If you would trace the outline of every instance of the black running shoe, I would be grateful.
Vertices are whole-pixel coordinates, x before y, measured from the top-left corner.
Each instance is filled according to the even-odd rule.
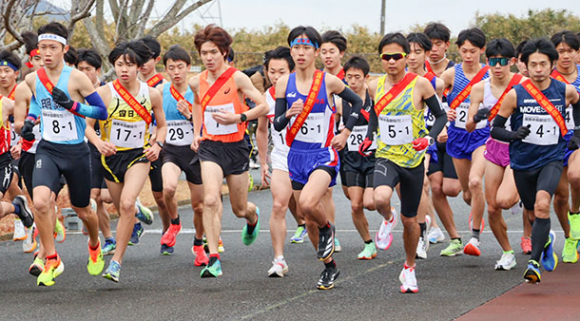
[[[20,208],[20,212],[18,215],[22,222],[25,227],[30,228],[34,222],[34,216],[27,203],[27,199],[22,195],[19,195],[14,198],[13,202],[14,204],[19,206]]]
[[[335,228],[332,224],[328,223],[328,226],[322,229],[319,228],[319,237],[317,257],[321,261],[327,260],[334,253],[335,249]]]
[[[333,288],[334,286],[334,281],[339,277],[340,273],[339,269],[335,267],[333,268],[325,268],[321,275],[319,280],[317,284],[317,288],[321,290],[328,290]]]

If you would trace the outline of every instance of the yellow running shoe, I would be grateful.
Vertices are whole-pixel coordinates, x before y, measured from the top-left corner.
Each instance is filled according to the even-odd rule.
[[[56,242],[61,243],[62,243],[65,241],[66,237],[66,232],[65,228],[60,220],[57,217],[55,224],[54,237]]]
[[[94,250],[93,251],[89,245],[89,257],[87,265],[87,269],[90,275],[95,275],[95,276],[100,274],[104,268],[105,262],[101,251],[100,240]]]
[[[37,286],[51,286],[55,284],[54,279],[60,275],[64,270],[64,265],[61,261],[60,257],[57,255],[56,259],[46,260],[43,271],[40,274],[37,279]]]

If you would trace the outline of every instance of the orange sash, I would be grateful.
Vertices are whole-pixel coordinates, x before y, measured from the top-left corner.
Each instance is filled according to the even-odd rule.
[[[17,86],[16,84],[10,93],[7,98],[11,100],[15,100],[15,90]]]
[[[522,83],[523,88],[532,96],[549,115],[553,118],[560,129],[562,137],[566,135],[568,131],[565,121],[564,117],[538,88],[529,79]]]
[[[432,71],[428,71],[424,76],[424,78],[429,79],[427,80],[432,81],[436,76]]]
[[[523,76],[519,74],[515,74],[512,78],[508,84],[508,85],[496,103],[492,108],[490,111],[490,115],[488,119],[491,122],[495,117],[499,111],[502,103],[505,98],[505,97],[510,90],[517,84],[521,81],[522,77]]]
[[[114,88],[125,102],[149,125],[152,121],[152,117],[148,110],[138,102],[127,90],[123,87],[118,79],[112,82]]]
[[[381,98],[374,106],[375,112],[378,117],[386,106],[391,102],[411,83],[418,75],[408,72],[404,77],[399,83],[395,85],[385,94]]]
[[[559,72],[555,69],[554,69],[551,75],[551,77],[557,80],[565,83],[566,84],[570,84],[565,77],[562,76],[560,72]]]
[[[286,142],[288,146],[291,146],[298,132],[301,128],[305,122],[307,117],[313,108],[315,103],[316,98],[320,91],[321,87],[323,83],[324,71],[316,70],[314,74],[313,81],[302,112],[297,116],[295,121],[287,132],[286,137]]]
[[[186,101],[189,107],[189,111],[192,112],[193,106],[190,102],[186,100],[182,94],[177,91],[173,85],[172,83],[170,87],[170,92],[173,98],[178,102],[182,100]]]
[[[159,73],[152,77],[147,81],[147,85],[150,87],[154,87],[156,86],[164,80],[164,77]]]
[[[233,67],[229,67],[227,70],[222,73],[214,83],[208,90],[201,101],[202,109],[202,111],[204,111],[211,100],[219,90],[235,72],[237,69]]]
[[[53,90],[55,87],[52,83],[48,77],[45,68],[41,68],[37,70],[37,74],[38,78],[50,94],[52,95]],[[72,110],[69,110],[70,112],[79,117],[84,118],[86,117]]]
[[[470,94],[473,86],[474,85],[480,81],[481,81],[485,74],[490,68],[489,66],[484,66],[458,95],[449,106],[451,109],[455,110],[459,105],[465,101]]]

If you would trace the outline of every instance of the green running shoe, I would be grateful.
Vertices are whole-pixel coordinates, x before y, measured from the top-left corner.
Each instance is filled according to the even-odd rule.
[[[577,247],[578,241],[574,240],[570,237],[565,239],[565,243],[562,254],[562,261],[565,263],[575,263],[577,262],[579,257],[579,253],[577,251]]]
[[[111,260],[111,261],[107,269],[103,274],[102,276],[107,279],[111,280],[117,283],[119,282],[119,281],[121,266],[118,262]]]
[[[248,224],[245,225],[242,231],[242,240],[245,245],[251,245],[256,239],[259,233],[260,227],[260,222],[259,209],[260,208],[256,207],[257,221],[255,226],[252,232],[252,234],[248,234],[247,229],[248,231]]]
[[[216,277],[224,275],[221,268],[221,264],[219,260],[216,260],[211,266],[207,266],[201,271],[200,276],[203,278]]]
[[[302,226],[298,226],[298,227],[290,241],[291,243],[295,243],[300,244],[304,242],[304,237],[306,236],[307,232],[306,228]]]
[[[580,240],[580,214],[572,214],[569,212],[567,213],[570,225],[570,238],[576,240]]]
[[[441,251],[440,254],[442,256],[452,257],[454,256],[463,254],[463,247],[462,243],[460,239],[453,239],[448,246],[448,247]]]
[[[370,260],[376,257],[377,255],[377,250],[376,246],[374,242],[372,242],[368,244],[365,244],[363,251],[358,254],[358,259],[361,260]]]

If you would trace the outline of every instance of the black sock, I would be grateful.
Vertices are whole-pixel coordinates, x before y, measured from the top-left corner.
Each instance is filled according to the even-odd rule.
[[[301,227],[306,228],[306,224],[299,224],[298,227]]]
[[[367,240],[369,241],[364,241],[365,244],[371,244],[373,242],[372,239]]]
[[[325,227],[320,228],[319,226],[319,231],[322,232],[327,232],[328,230],[329,228],[330,230],[330,224],[327,220],[327,223],[323,226]]]
[[[253,235],[253,232],[256,226],[258,221],[257,221],[253,224],[251,224],[248,220],[247,222],[247,233],[251,235],[252,233]]]
[[[333,259],[328,263],[324,263],[326,268],[336,268],[336,264],[334,260]]]
[[[462,244],[461,238],[459,237],[455,238],[451,238],[452,242],[453,240],[457,240],[461,243],[459,244]]]
[[[202,239],[198,239],[194,237],[194,240],[193,245],[196,246],[202,246],[203,244],[203,243]]]
[[[536,218],[532,227],[532,250],[531,259],[535,260],[535,261],[539,262],[546,243],[548,241],[551,225],[549,217],[546,219]]]
[[[176,219],[171,219],[171,224],[174,225],[179,225],[180,223],[180,218],[178,215]]]
[[[580,212],[576,213],[574,213],[570,211],[569,214],[572,215],[576,215],[580,214]]]
[[[424,238],[426,230],[426,223],[419,223],[420,228],[421,232],[420,236]]]
[[[480,234],[480,230],[478,229],[472,229],[472,237],[477,239],[479,241]]]
[[[210,266],[214,264],[215,262],[219,260],[219,254],[211,254],[209,258],[209,261],[208,266]]]

